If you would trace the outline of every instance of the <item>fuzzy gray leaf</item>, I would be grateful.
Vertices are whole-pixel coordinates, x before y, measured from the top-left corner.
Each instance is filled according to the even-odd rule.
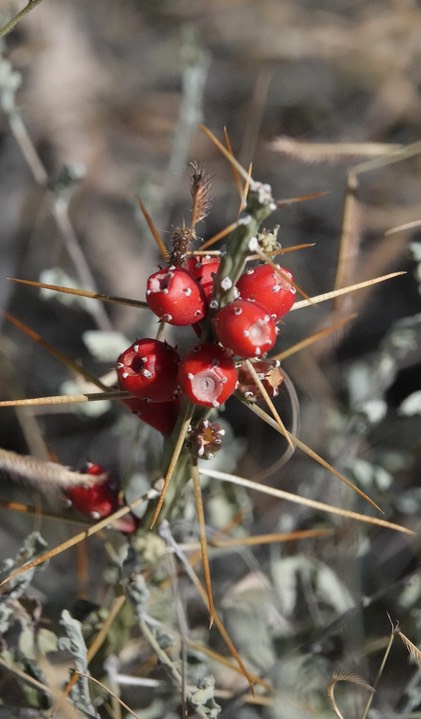
[[[70,653],[74,661],[74,669],[83,674],[88,674],[87,648],[83,636],[81,623],[73,618],[67,610],[63,610],[60,622],[68,636],[59,639],[59,648]],[[86,676],[81,676],[72,689],[71,693],[72,699],[79,710],[87,716],[96,718],[98,716],[92,704],[90,697],[88,680]]]

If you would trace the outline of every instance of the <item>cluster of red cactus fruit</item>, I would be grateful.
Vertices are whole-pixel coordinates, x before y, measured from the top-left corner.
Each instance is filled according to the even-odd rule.
[[[120,389],[128,394],[122,400],[133,413],[167,437],[172,438],[183,406],[192,422],[183,443],[191,458],[211,458],[222,444],[223,427],[209,418],[236,392],[244,400],[255,402],[262,398],[262,386],[270,397],[275,397],[284,378],[277,361],[266,358],[267,353],[274,347],[279,330],[278,324],[293,306],[296,292],[292,275],[287,269],[273,263],[262,245],[267,233],[257,237],[259,224],[274,208],[269,186],[256,183],[250,189],[246,212],[238,222],[238,229],[224,255],[192,252],[191,247],[196,238],[195,225],[206,216],[209,197],[209,181],[204,172],[195,164],[192,180],[193,211],[191,228],[177,228],[165,265],[149,277],[146,284],[146,304],[157,317],[161,326],[166,324],[178,327],[192,326],[197,342],[181,356],[177,348],[162,340],[149,337],[138,339],[119,356],[115,366]],[[76,509],[91,516],[103,519],[121,506],[120,495],[107,476],[92,487],[75,487],[68,494]],[[256,264],[250,266],[249,261],[253,249],[258,251]],[[90,470],[91,474],[101,474],[99,470]],[[122,531],[134,531],[129,526]]]
[[[165,434],[170,433],[175,425],[180,400],[183,396],[194,405],[218,409],[245,382],[238,382],[244,372],[244,359],[259,360],[259,371],[263,377],[274,364],[261,359],[275,346],[278,330],[277,324],[292,307],[295,297],[295,290],[291,273],[281,267],[263,263],[244,272],[236,284],[236,299],[220,308],[216,298],[217,282],[224,282],[219,273],[220,258],[216,256],[189,256],[184,266],[171,265],[152,274],[147,281],[146,302],[162,323],[178,326],[191,325],[200,339],[206,337],[182,356],[168,343],[152,338],[138,339],[119,356],[116,365],[119,387],[134,396],[126,401],[131,410],[143,420]]]

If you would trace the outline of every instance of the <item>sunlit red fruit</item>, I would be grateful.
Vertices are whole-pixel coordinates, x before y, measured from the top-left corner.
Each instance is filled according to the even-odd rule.
[[[201,344],[189,351],[181,361],[179,369],[178,379],[184,395],[193,404],[209,407],[217,407],[224,403],[234,391],[237,383],[237,374],[234,362],[229,355],[223,348],[216,344],[209,342]]]
[[[262,305],[269,313],[276,322],[286,315],[294,304],[296,292],[293,282],[293,276],[289,271],[277,265],[277,270],[268,264],[261,264],[245,272],[239,279],[237,283],[237,288],[242,299],[252,300]]]
[[[167,402],[173,399],[176,393],[178,366],[180,358],[178,352],[167,343],[155,339],[145,338],[136,341],[119,356],[116,365],[119,385],[121,389],[129,392],[137,397],[155,402]]]
[[[158,317],[163,322],[178,326],[186,326],[198,322],[204,318],[207,306],[205,294],[199,282],[187,270],[180,267],[170,266],[152,274],[147,281],[146,300],[149,307]]]
[[[242,299],[238,299],[218,310],[213,320],[213,325],[217,336],[222,345],[238,356],[246,358],[260,357],[273,348],[276,341],[277,333],[276,325],[268,310],[258,303]]]

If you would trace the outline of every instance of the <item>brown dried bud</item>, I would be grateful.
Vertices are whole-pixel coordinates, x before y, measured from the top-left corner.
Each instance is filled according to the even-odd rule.
[[[253,366],[257,374],[268,394],[272,398],[278,395],[280,386],[284,380],[284,376],[280,368],[280,362],[276,360],[261,360],[253,362]],[[256,402],[262,400],[262,394],[253,377],[248,369],[247,365],[244,361],[238,369],[238,383],[236,391],[244,399],[250,402]]]
[[[225,432],[221,424],[205,419],[199,421],[195,426],[190,428],[187,438],[187,445],[192,455],[200,459],[212,459],[217,451],[222,447],[222,438]]]

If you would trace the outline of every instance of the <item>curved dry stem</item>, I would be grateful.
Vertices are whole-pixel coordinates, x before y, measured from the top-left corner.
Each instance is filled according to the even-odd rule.
[[[343,715],[339,709],[336,700],[334,692],[336,684],[339,682],[348,682],[360,686],[373,694],[376,690],[364,679],[356,674],[344,672],[335,672],[332,676],[328,684],[327,691],[329,700],[333,710],[339,719],[344,719]]]
[[[264,421],[288,439],[289,438],[294,446],[296,446],[321,466],[339,479],[378,511],[383,513],[380,507],[365,493],[355,485],[345,476],[337,470],[307,445],[296,437],[288,433],[285,435],[280,424],[274,420],[258,406],[244,402],[246,406]]]
[[[283,384],[286,389],[290,399],[292,418],[290,434],[296,437],[299,431],[300,409],[298,396],[293,382],[283,367],[282,371],[283,377]],[[295,446],[292,444],[285,449],[280,457],[268,467],[254,475],[254,481],[262,482],[263,481],[274,474],[274,472],[280,470],[289,460],[292,456],[295,450]]]

